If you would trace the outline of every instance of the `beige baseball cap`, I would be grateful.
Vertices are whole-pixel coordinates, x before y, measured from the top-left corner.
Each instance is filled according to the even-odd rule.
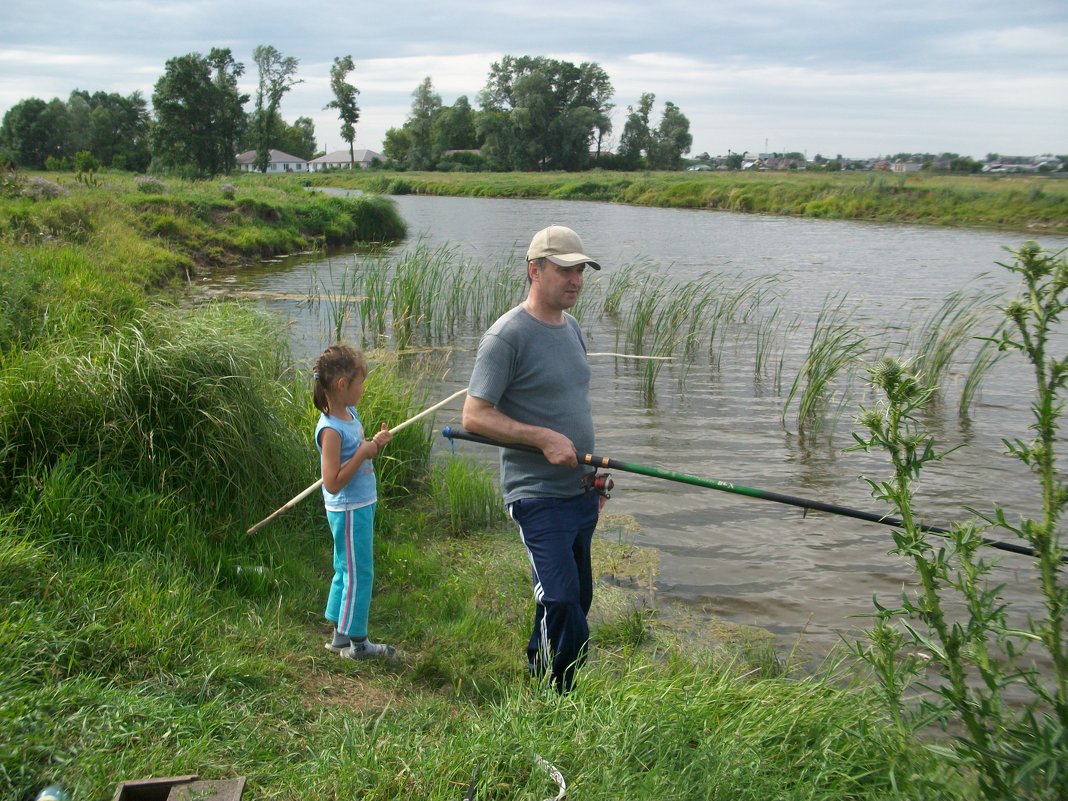
[[[545,258],[562,267],[571,267],[584,263],[599,271],[601,265],[583,253],[584,248],[581,239],[571,228],[558,225],[551,225],[535,233],[527,252],[527,261],[541,258]]]

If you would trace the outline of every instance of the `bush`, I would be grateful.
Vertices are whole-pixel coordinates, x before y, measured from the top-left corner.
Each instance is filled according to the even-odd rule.
[[[59,184],[44,178],[34,176],[26,180],[22,188],[22,194],[27,197],[35,201],[48,200],[69,196],[70,192]]]
[[[45,168],[47,171],[56,172],[70,171],[71,167],[70,159],[65,157],[58,158],[54,156],[48,156],[45,161]]]
[[[75,170],[79,172],[94,172],[99,170],[102,166],[99,160],[89,151],[79,151],[75,156]]]
[[[166,192],[166,185],[161,181],[154,177],[145,175],[135,177],[135,183],[137,187],[138,191],[148,194],[162,194]]]

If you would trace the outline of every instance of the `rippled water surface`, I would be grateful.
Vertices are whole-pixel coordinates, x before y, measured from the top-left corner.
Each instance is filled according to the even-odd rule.
[[[598,280],[630,263],[651,263],[677,281],[690,281],[712,269],[740,285],[759,276],[776,276],[775,293],[765,303],[779,305],[778,329],[786,366],[780,377],[755,375],[752,337],[726,343],[718,360],[697,360],[680,383],[679,368],[668,365],[658,378],[655,401],[643,399],[634,363],[610,357],[591,357],[598,455],[874,512],[883,512],[858,476],[888,477],[888,467],[879,457],[845,451],[858,402],[874,402],[855,386],[832,436],[805,443],[781,420],[786,391],[808,346],[812,322],[830,297],[842,298],[869,335],[883,344],[901,340],[955,291],[1003,290],[1016,284],[1008,271],[996,265],[1026,238],[1012,234],[627,207],[600,203],[412,197],[395,198],[412,234],[403,249],[421,239],[432,246],[448,242],[475,265],[493,266],[510,259],[521,276],[526,245],[534,231],[550,223],[566,224],[581,233],[587,251],[605,266]],[[870,611],[873,593],[893,602],[910,573],[898,558],[886,555],[893,542],[886,527],[741,496],[616,471],[616,489],[605,513],[633,516],[641,529],[621,536],[660,552],[657,588],[662,597],[683,601],[697,612],[773,630],[786,644],[800,637],[811,647],[824,648],[861,623],[856,616]],[[924,473],[916,501],[927,522],[944,525],[965,515],[964,506],[988,509],[995,500],[1013,512],[1038,514],[1034,484],[1019,463],[1003,455],[1002,436],[1026,437],[1033,380],[1019,359],[1001,363],[988,378],[967,422],[949,408],[929,421],[943,446],[964,445]],[[294,347],[301,356],[317,353],[329,337],[330,322],[313,315],[296,299],[318,282],[343,273],[353,254],[298,260],[215,280],[219,286],[270,293],[267,307],[293,321]],[[1006,583],[1008,597],[1023,610],[1039,612],[1030,558],[1002,553],[998,579]],[[478,330],[457,337],[435,397],[465,386]],[[583,320],[591,352],[615,351],[615,334],[599,320]],[[1041,239],[1051,251],[1068,246],[1067,237]],[[458,424],[458,413],[444,413],[438,422]],[[949,407],[955,407],[958,387],[948,387]],[[459,442],[466,454],[482,447]]]

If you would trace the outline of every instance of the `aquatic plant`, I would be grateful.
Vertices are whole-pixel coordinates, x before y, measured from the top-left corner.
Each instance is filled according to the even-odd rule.
[[[796,426],[799,433],[816,434],[823,428],[828,411],[834,408],[834,389],[836,381],[846,369],[856,364],[858,359],[870,350],[869,341],[852,320],[853,310],[847,304],[847,297],[830,295],[825,299],[814,324],[807,355],[787,394],[783,407],[781,420],[784,427],[790,407],[797,398]]]
[[[962,289],[950,294],[919,328],[914,331],[908,351],[913,354],[911,358],[912,369],[930,392],[930,399],[939,398],[944,392],[949,372],[957,365],[958,355],[975,337],[973,332],[990,318],[993,304],[997,296],[991,293],[968,294]],[[982,378],[979,372],[975,380]]]
[[[997,348],[990,340],[981,343],[969,368],[964,382],[961,388],[958,404],[958,414],[961,419],[967,418],[970,414],[970,410],[981,390],[982,385],[988,375],[998,362],[1004,357],[1005,353]]]

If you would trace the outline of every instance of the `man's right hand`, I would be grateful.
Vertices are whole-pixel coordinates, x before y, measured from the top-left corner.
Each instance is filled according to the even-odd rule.
[[[543,429],[545,440],[540,446],[544,456],[549,463],[573,468],[578,466],[577,452],[572,441],[564,435],[549,429]]]
[[[579,465],[576,449],[572,441],[565,435],[545,427],[528,425],[520,423],[502,413],[486,400],[467,394],[462,414],[462,425],[469,431],[501,442],[531,445],[541,450],[545,459],[551,464],[575,468]]]

